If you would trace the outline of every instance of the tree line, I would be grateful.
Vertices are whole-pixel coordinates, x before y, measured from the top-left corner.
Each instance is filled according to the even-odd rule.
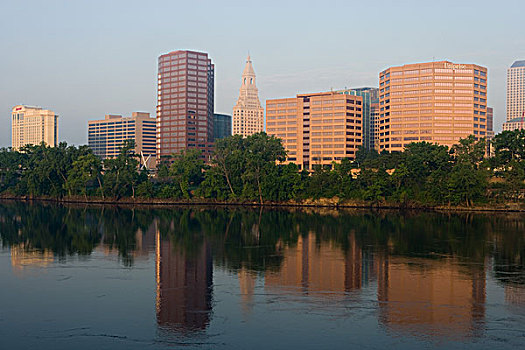
[[[101,160],[86,146],[74,147],[61,142],[57,147],[37,146],[25,146],[19,152],[4,148],[0,150],[0,193],[6,195],[59,198],[76,196],[109,198],[113,199],[130,198],[184,200],[212,200],[228,202],[281,202],[313,200],[325,198],[341,201],[363,201],[375,204],[388,203],[399,205],[470,205],[487,203],[524,202],[525,178],[525,130],[504,131],[492,140],[493,157],[485,157],[486,144],[484,139],[477,140],[471,135],[451,148],[425,142],[411,143],[401,152],[383,152],[361,149],[357,152],[355,160],[345,159],[328,167],[314,164],[313,172],[301,171],[295,163],[283,164],[287,154],[280,140],[261,132],[245,138],[236,135],[216,141],[214,154],[207,165],[203,160],[199,150],[189,149],[174,155],[169,162],[162,161],[155,176],[151,176],[144,170],[140,170],[132,141],[125,141],[117,158]]]

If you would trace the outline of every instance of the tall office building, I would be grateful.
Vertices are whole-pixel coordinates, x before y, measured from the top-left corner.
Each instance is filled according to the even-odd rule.
[[[363,98],[362,113],[363,111],[363,142],[362,146],[367,149],[374,149],[375,130],[373,126],[374,120],[373,112],[376,113],[376,110],[372,107],[378,105],[379,88],[365,87],[364,88],[360,88],[343,90],[337,91],[339,93],[360,96]]]
[[[487,107],[487,122],[486,143],[486,150],[487,148],[486,154],[489,156],[493,156],[494,152],[493,153],[492,141],[495,135],[495,133],[493,127],[494,121],[493,123],[494,118],[493,109],[492,107]]]
[[[12,110],[12,149],[17,150],[26,145],[38,145],[43,142],[48,146],[53,147],[57,147],[58,129],[58,116],[52,110],[45,110],[40,107],[33,107],[22,105],[17,105]]]
[[[214,140],[224,138],[232,135],[232,117],[231,115],[221,114],[214,114],[214,124],[213,128],[214,132]]]
[[[301,94],[294,98],[273,99],[266,102],[267,114],[267,134],[283,139],[283,144],[288,154],[287,162],[297,163],[300,169],[310,170],[319,165],[331,165],[333,161],[340,161],[344,158],[355,159],[355,153],[362,143],[362,96],[347,95],[337,92],[321,92],[323,93]]]
[[[233,109],[233,134],[238,134],[244,137],[260,132],[264,131],[264,111],[260,103],[258,95],[258,90],[256,86],[256,78],[250,57],[249,55],[247,58],[245,67],[242,74],[241,86],[237,103]]]
[[[451,146],[455,144],[462,138],[473,135],[477,138],[486,137],[487,129],[487,68],[473,64],[457,64],[446,61],[434,62],[406,65],[388,68],[379,74],[380,82],[380,98],[379,151],[402,151],[406,145],[412,142],[425,141],[442,145]]]
[[[377,100],[371,104],[370,113],[370,128],[371,132],[370,141],[370,149],[379,150],[379,132],[378,134],[380,119],[380,114],[379,101]]]
[[[490,131],[494,131],[493,126],[493,119],[494,115],[493,108],[491,107],[487,107],[487,132]]]
[[[523,128],[525,128],[525,82],[525,60],[513,62],[511,67],[507,71],[507,112],[506,121],[503,126],[503,130],[513,130]]]
[[[191,51],[175,51],[160,56],[158,62],[158,92],[157,115],[157,162],[170,159],[172,155],[188,148],[196,148],[203,151],[203,157],[207,158],[211,153],[213,145],[214,82],[214,66],[207,53]]]
[[[88,121],[88,145],[92,149],[94,154],[104,159],[117,157],[125,140],[133,140],[135,143],[135,154],[140,156],[141,165],[146,165],[147,168],[151,169],[155,167],[156,146],[156,122],[155,118],[151,118],[149,113],[137,112],[133,112],[131,117],[123,117],[120,115],[106,115],[105,119]]]

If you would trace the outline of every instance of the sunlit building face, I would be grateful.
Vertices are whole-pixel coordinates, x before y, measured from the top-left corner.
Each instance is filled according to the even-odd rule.
[[[380,85],[379,108],[379,142],[376,148],[380,151],[402,151],[408,143],[424,141],[449,146],[456,144],[461,139],[473,135],[477,138],[483,138],[487,136],[487,68],[473,64],[457,64],[446,61],[434,62],[406,65],[388,68],[379,74]]]

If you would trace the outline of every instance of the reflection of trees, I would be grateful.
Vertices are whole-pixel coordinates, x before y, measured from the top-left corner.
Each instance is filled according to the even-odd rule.
[[[32,204],[14,202],[0,205],[0,235],[3,245],[21,247],[27,251],[51,252],[60,259],[64,259],[67,255],[89,255],[102,241],[108,249],[116,249],[126,265],[130,265],[134,262],[132,253],[136,248],[136,233],[140,228],[144,233],[151,223],[153,218],[147,211],[135,211],[127,209],[88,207],[84,208],[66,207],[58,205]]]
[[[335,211],[323,209],[285,210],[238,208],[205,208],[173,207],[164,209],[130,209],[115,207],[82,207],[9,202],[0,204],[0,234],[2,245],[22,247],[28,251],[49,251],[60,258],[75,254],[90,254],[96,246],[102,243],[106,249],[116,250],[126,265],[131,265],[138,243],[136,239],[137,232],[146,232],[156,217],[157,227],[163,239],[169,238],[174,246],[181,248],[189,255],[198,253],[198,249],[205,240],[210,247],[215,264],[236,271],[242,269],[258,273],[268,270],[278,270],[282,264],[284,247],[296,247],[299,238],[314,237],[317,246],[328,241],[348,256],[357,247],[372,260],[376,254],[439,259],[444,256],[453,257],[465,262],[465,268],[473,274],[484,268],[486,256],[494,256],[494,273],[497,279],[504,283],[525,283],[525,225],[522,214],[446,214],[426,212],[416,212],[347,210]]]
[[[0,233],[3,245],[12,246],[23,246],[26,251],[50,251],[60,258],[73,254],[86,255],[90,254],[99,242],[101,237],[96,225],[91,224],[98,210],[75,210],[53,205],[30,205],[23,203],[0,204]]]
[[[136,234],[138,230],[146,232],[153,221],[153,218],[148,211],[144,210],[127,209],[116,207],[104,208],[100,211],[98,221],[99,228],[103,235],[103,242],[105,246],[111,250],[116,249],[122,258],[125,265],[129,266],[133,265],[133,252],[137,250]]]
[[[491,222],[491,227],[493,234],[492,243],[493,247],[494,267],[494,276],[501,282],[512,286],[518,284],[525,285],[525,219],[523,214],[516,214],[509,217],[495,217]]]

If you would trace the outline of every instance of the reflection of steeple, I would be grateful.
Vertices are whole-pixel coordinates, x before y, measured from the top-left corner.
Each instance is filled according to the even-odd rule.
[[[206,241],[194,252],[190,253],[182,247],[174,246],[169,239],[162,239],[157,231],[156,264],[157,286],[157,323],[161,326],[177,330],[197,330],[206,328],[209,322],[209,314],[211,310],[212,262],[210,247]]]
[[[251,312],[253,305],[253,297],[256,279],[255,275],[243,267],[238,274],[240,288],[241,298],[241,306],[245,314]]]
[[[461,337],[469,335],[478,328],[485,315],[485,275],[483,267],[467,270],[451,260],[437,260],[396,257],[387,257],[383,255],[379,257],[378,272],[378,297],[381,313],[380,321],[392,329],[424,335]]]

